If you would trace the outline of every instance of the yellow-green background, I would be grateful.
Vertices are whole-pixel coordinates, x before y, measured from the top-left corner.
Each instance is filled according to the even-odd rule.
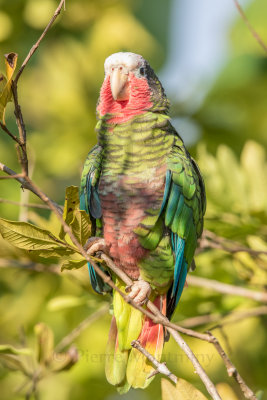
[[[95,106],[103,77],[103,64],[106,57],[115,51],[132,51],[142,54],[158,72],[163,67],[170,52],[169,32],[171,0],[66,0],[66,11],[62,13],[23,73],[19,85],[19,98],[27,127],[30,164],[34,179],[51,198],[63,205],[65,186],[78,185],[82,165],[88,151],[96,143],[95,128]],[[267,57],[236,12],[236,17],[228,32],[229,57],[201,105],[192,112],[188,104],[172,100],[172,117],[183,116],[196,125],[201,135],[190,150],[196,157],[205,176],[208,198],[206,228],[256,249],[266,249],[267,227],[267,167],[265,150],[267,141]],[[105,300],[90,291],[87,271],[72,273],[81,279],[77,282],[66,275],[58,276],[48,273],[31,272],[14,266],[14,260],[29,262],[34,258],[1,242],[0,255],[0,343],[9,343],[19,347],[24,331],[28,346],[35,348],[33,327],[42,320],[53,329],[56,343]],[[70,371],[48,377],[39,384],[40,400],[57,399],[81,400],[89,398],[114,400],[119,397],[115,389],[105,381],[103,357],[110,321],[108,314],[85,330],[75,342],[80,354],[80,361]],[[4,54],[13,51],[19,54],[19,66],[31,46],[40,34],[58,3],[52,0],[0,0],[0,69],[4,72]],[[226,327],[224,331],[228,338],[228,345],[219,330],[215,331],[240,372],[252,389],[266,391],[262,398],[267,398],[266,370],[267,366],[266,317],[245,320]],[[233,257],[223,252],[213,250],[197,256],[197,274],[237,285],[248,286],[262,291],[267,286],[265,257],[256,261],[247,254],[239,253]],[[178,321],[197,315],[225,313],[257,306],[256,302],[232,296],[220,295],[204,289],[186,288],[173,320]],[[210,345],[196,340],[187,339],[215,383],[228,382],[236,393],[238,400],[242,398],[238,387],[227,375],[221,360]],[[165,345],[164,358],[172,371],[205,391],[189,362],[172,340]],[[10,372],[0,367],[0,397],[4,400],[24,398],[24,394],[15,392],[23,381],[21,372]],[[250,21],[267,43],[267,0],[255,0],[250,3],[246,11]],[[0,216],[9,219],[27,218],[40,226],[47,227],[48,212],[24,211],[19,215],[19,208],[8,204],[0,204]],[[17,171],[19,170],[13,143],[0,131],[0,161]],[[123,399],[160,399],[160,377],[156,378],[146,391],[130,391]],[[20,201],[21,191],[16,181],[0,181],[0,197]],[[11,104],[6,112],[6,121],[12,131],[17,132]],[[24,195],[23,201],[38,201],[33,195]],[[225,400],[231,400],[229,395],[224,395]]]

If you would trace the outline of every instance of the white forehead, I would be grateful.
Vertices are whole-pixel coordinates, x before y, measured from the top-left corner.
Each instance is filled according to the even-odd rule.
[[[128,52],[120,52],[110,55],[105,61],[104,66],[105,72],[107,72],[113,67],[115,67],[119,65],[123,65],[125,67],[129,70],[133,70],[143,64],[144,60],[144,58],[140,55],[134,53]]]

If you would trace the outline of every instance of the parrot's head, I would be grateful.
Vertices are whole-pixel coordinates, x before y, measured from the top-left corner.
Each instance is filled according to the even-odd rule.
[[[128,52],[120,52],[111,55],[106,59],[104,64],[105,76],[101,89],[97,110],[100,117],[108,116],[108,119],[112,122],[124,122],[136,115],[141,114],[149,110],[158,111],[163,113],[168,111],[169,104],[161,84],[153,70],[145,59],[140,55]]]

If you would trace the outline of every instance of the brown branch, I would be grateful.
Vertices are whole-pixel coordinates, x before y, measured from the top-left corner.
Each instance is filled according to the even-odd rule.
[[[2,163],[0,161],[0,170],[4,172],[16,180],[21,184],[22,188],[29,190],[37,196],[43,200],[40,196],[39,194],[31,184],[31,181],[28,181],[24,175],[18,174],[8,167]],[[58,212],[62,214],[63,212],[62,207],[58,204],[49,198],[47,195],[43,194],[46,198],[50,200],[50,201],[53,205],[58,211]]]
[[[54,351],[58,353],[61,352],[75,340],[80,334],[80,333],[93,323],[95,321],[107,313],[109,309],[109,304],[105,303],[97,310],[97,311],[90,315],[85,319],[77,326],[66,336],[58,343],[54,350]]]
[[[219,328],[223,327],[226,325],[233,324],[238,322],[244,319],[263,316],[263,315],[267,315],[267,306],[262,306],[258,307],[252,308],[248,310],[241,310],[237,312],[231,313],[225,316],[222,321],[216,325],[208,329],[211,330],[209,331]]]
[[[216,349],[219,354],[223,360],[227,370],[229,377],[233,377],[240,386],[241,389],[244,395],[247,399],[253,400],[257,400],[256,396],[255,395],[252,390],[248,387],[234,365],[228,357],[221,346],[218,340],[209,332],[208,333],[212,339],[212,342]]]
[[[20,105],[19,105],[18,101],[17,84],[13,81],[11,86],[13,95],[14,103],[14,112],[19,133],[19,142],[17,145],[17,150],[19,157],[19,161],[21,165],[23,173],[28,176],[28,164],[27,147],[26,130]]]
[[[222,250],[234,254],[240,252],[246,252],[252,255],[252,256],[267,255],[267,251],[261,250],[255,250],[245,246],[241,246],[238,242],[221,237],[217,235],[213,232],[206,230],[204,230],[201,238],[199,242],[199,247],[196,253],[199,253],[205,249],[210,249],[210,248]]]
[[[244,319],[262,316],[267,314],[267,306],[261,306],[259,307],[255,307],[248,310],[240,310],[236,312],[232,312],[225,314],[209,314],[203,315],[187,318],[185,320],[179,321],[179,325],[185,328],[192,328],[212,323],[216,323],[220,321],[217,325],[212,326],[209,330],[213,330],[222,327],[226,325],[233,324],[239,321]]]
[[[10,137],[20,145],[21,143],[20,144],[20,139],[19,139],[12,133],[10,131],[5,124],[0,121],[0,125],[3,131],[7,133]]]
[[[152,372],[148,378],[148,379],[155,375],[159,373],[165,375],[176,384],[178,379],[167,367],[165,362],[161,363],[142,346],[138,340],[134,340],[133,342],[132,340],[131,346],[139,351],[156,367],[154,371]]]
[[[236,7],[251,33],[256,40],[265,52],[266,54],[267,52],[267,46],[264,41],[263,41],[259,35],[252,26],[249,21],[239,3],[237,0],[234,0]]]
[[[211,314],[205,314],[207,315],[203,315],[192,317],[187,318],[181,321],[179,321],[179,325],[185,328],[190,328],[197,327],[199,326],[208,324],[212,322],[217,322],[222,316],[223,315]]]
[[[0,203],[4,203],[13,205],[23,207],[33,208],[42,209],[50,209],[47,205],[34,203],[21,203],[19,202],[6,199],[0,198]],[[0,177],[0,179],[3,178],[9,178],[9,177]],[[24,175],[19,175],[19,177],[23,176]],[[14,176],[12,177],[14,178]]]
[[[244,288],[232,285],[219,282],[215,280],[208,279],[196,276],[191,275],[187,277],[187,284],[198,287],[202,287],[207,289],[211,289],[221,293],[237,296],[245,297],[260,302],[267,303],[267,292],[259,292]]]
[[[14,179],[19,180],[16,178],[24,178],[25,175],[23,173],[17,174],[15,173],[14,175],[10,176],[0,176],[0,180]],[[1,166],[0,164],[0,168],[1,170]]]
[[[22,64],[14,80],[14,82],[15,86],[16,86],[21,75],[25,67],[30,59],[38,48],[40,44],[40,43],[45,36],[52,25],[60,13],[63,6],[64,4],[64,11],[65,9],[65,0],[61,0],[56,10],[55,11],[53,16],[37,41],[32,47],[29,52]]]

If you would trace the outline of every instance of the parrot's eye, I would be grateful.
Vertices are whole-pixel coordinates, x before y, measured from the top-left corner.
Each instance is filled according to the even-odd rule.
[[[144,76],[145,74],[145,68],[143,67],[142,66],[139,70],[140,75]]]

